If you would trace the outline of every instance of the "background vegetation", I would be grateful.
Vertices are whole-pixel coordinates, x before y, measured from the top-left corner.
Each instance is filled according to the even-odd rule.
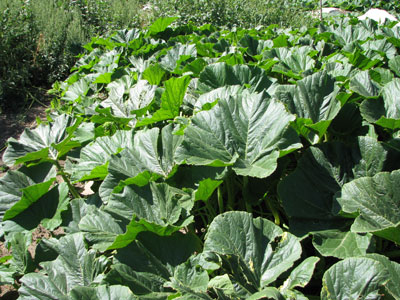
[[[29,0],[1,0],[0,5],[0,111],[10,112],[21,111],[34,101],[38,101],[43,93],[54,82],[65,78],[70,69],[76,60],[76,56],[83,51],[82,46],[93,37],[106,34],[120,28],[142,27],[163,16],[180,16],[178,23],[194,22],[197,26],[208,22],[214,25],[232,27],[238,26],[248,28],[263,25],[278,24],[282,26],[290,26],[299,27],[311,21],[298,11],[298,6],[287,0],[182,0]]]
[[[82,45],[90,41],[90,37],[103,34],[117,28],[138,26],[143,19],[139,16],[141,4],[140,0],[115,0],[111,1],[89,0],[32,0],[28,1],[14,0],[1,0],[0,6],[0,109],[4,111],[14,111],[29,104],[40,94],[40,88],[47,88],[56,80],[64,78],[75,61],[77,56],[82,50]]]

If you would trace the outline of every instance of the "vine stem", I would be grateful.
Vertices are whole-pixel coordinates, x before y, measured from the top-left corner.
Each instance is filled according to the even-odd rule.
[[[245,176],[243,178],[243,189],[242,191],[243,199],[245,203],[246,211],[250,213],[252,213],[252,207],[250,203],[249,204],[248,189],[248,178],[249,177]]]
[[[228,197],[227,209],[232,210],[233,210],[234,206],[234,198],[233,189],[234,187],[232,183],[232,179],[229,175],[226,181],[226,186]]]
[[[64,182],[66,182],[69,189],[74,198],[81,198],[80,194],[78,192],[72,184],[69,179],[67,175],[63,170],[58,160],[54,160],[54,162],[56,166],[58,172],[61,176],[63,178]]]
[[[278,211],[270,202],[267,198],[267,192],[264,196],[264,198],[268,207],[270,210],[274,218],[274,223],[279,226],[280,224],[280,216]]]
[[[318,1],[320,2],[320,17],[321,23],[323,20],[323,14],[322,10],[323,12],[322,7],[322,0]]]
[[[219,212],[221,215],[224,211],[223,212],[224,207],[223,204],[223,200],[221,188],[221,185],[219,185],[217,189],[218,199],[218,204]]]

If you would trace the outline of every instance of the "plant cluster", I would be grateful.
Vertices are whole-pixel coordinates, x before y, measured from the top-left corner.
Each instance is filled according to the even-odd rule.
[[[392,24],[379,25],[371,20],[344,19],[310,28],[284,29],[274,26],[261,29],[221,29],[211,25],[170,26],[176,18],[161,18],[145,29],[122,30],[107,38],[95,38],[85,46],[89,53],[81,56],[68,80],[53,87],[60,97],[52,102],[54,113],[34,130],[26,129],[19,140],[10,138],[3,159],[9,166],[20,166],[0,179],[1,234],[13,254],[0,260],[0,283],[16,284],[21,299],[375,299],[400,299],[400,230],[400,30]],[[27,249],[38,226],[64,233],[41,241],[32,256]]]

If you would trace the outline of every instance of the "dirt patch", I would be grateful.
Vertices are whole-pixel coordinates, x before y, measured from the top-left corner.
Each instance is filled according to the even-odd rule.
[[[3,300],[14,300],[18,298],[19,296],[19,295],[16,289],[11,285],[2,285],[4,286],[0,286],[0,298]]]

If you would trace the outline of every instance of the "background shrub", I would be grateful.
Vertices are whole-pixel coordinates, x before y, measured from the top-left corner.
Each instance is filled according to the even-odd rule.
[[[92,36],[102,35],[118,28],[133,27],[143,25],[140,14],[142,5],[140,0],[23,0],[0,0],[0,111],[13,112],[29,105],[31,101],[42,94],[42,90],[49,88],[54,81],[64,79],[76,60],[76,56],[83,51],[82,46],[89,41]]]
[[[8,0],[2,0],[0,3],[0,107],[3,109],[15,109],[24,96],[21,90],[25,90],[30,84],[30,66],[35,48],[33,41],[35,35],[32,31],[31,12],[22,1]]]
[[[220,26],[249,28],[261,25],[267,26],[273,24],[277,24],[284,27],[289,26],[298,27],[312,23],[311,19],[307,16],[306,12],[301,10],[301,3],[297,4],[290,0],[182,0],[152,0],[153,8],[155,16],[178,16],[180,23],[192,22],[197,25],[201,25],[205,23],[210,23],[214,25]]]

